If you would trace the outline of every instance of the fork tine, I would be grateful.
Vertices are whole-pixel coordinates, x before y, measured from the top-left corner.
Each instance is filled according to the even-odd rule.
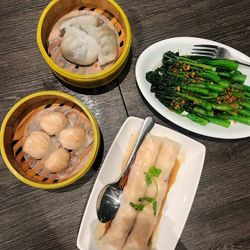
[[[198,45],[194,45],[194,47],[198,47],[209,48],[218,49],[218,46],[214,45],[210,45],[206,44],[208,45],[202,44],[196,44]]]
[[[216,50],[214,49],[199,49],[193,48],[192,51],[203,52],[216,53]]]
[[[214,57],[214,54],[213,53],[203,52],[193,52],[192,50],[191,54],[195,56],[203,56],[210,57]]]

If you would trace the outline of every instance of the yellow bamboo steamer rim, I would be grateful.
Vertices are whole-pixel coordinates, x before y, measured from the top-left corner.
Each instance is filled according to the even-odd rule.
[[[43,189],[54,189],[61,188],[73,183],[84,175],[90,168],[93,164],[97,156],[100,144],[100,133],[98,125],[96,120],[91,111],[80,101],[76,98],[72,96],[62,92],[56,91],[42,91],[30,95],[25,97],[15,104],[10,110],[5,117],[3,121],[1,129],[0,146],[2,157],[6,165],[12,174],[18,178],[21,181],[30,186]],[[14,152],[11,153],[7,151],[5,143],[6,139],[12,141],[14,138],[5,138],[6,135],[10,127],[9,121],[16,115],[17,110],[23,107],[22,106],[30,101],[40,97],[46,98],[48,96],[54,96],[59,99],[62,98],[64,102],[67,100],[72,103],[76,105],[85,113],[91,124],[93,129],[93,138],[94,138],[92,151],[85,165],[75,174],[67,179],[57,183],[45,183],[37,182],[28,178],[26,178],[24,174],[22,176],[22,169],[17,170],[17,169],[11,162],[15,157]],[[15,130],[15,127],[10,129]],[[15,116],[13,119],[17,119]],[[11,133],[14,134],[14,132]]]
[[[97,73],[85,75],[76,74],[62,68],[55,63],[49,56],[44,46],[43,39],[43,26],[47,16],[52,11],[56,4],[58,4],[63,0],[52,0],[47,6],[44,10],[41,16],[38,24],[37,33],[37,41],[38,47],[43,57],[52,70],[54,71],[59,78],[64,80],[68,83],[76,83],[72,85],[75,85],[81,87],[81,83],[83,83],[82,87],[86,87],[87,84],[95,86],[99,85],[100,81],[100,85],[104,85],[106,81],[108,82],[118,76],[120,70],[126,62],[129,55],[130,50],[132,41],[132,37],[130,25],[125,13],[121,8],[116,2],[112,0],[101,1],[83,1],[85,0],[71,1],[76,4],[80,2],[82,5],[87,4],[91,6],[94,2],[97,8],[97,2],[104,7],[110,5],[118,11],[119,15],[122,20],[124,24],[123,28],[126,32],[126,39],[123,45],[124,47],[122,52],[113,65]],[[111,77],[109,76],[114,75]]]

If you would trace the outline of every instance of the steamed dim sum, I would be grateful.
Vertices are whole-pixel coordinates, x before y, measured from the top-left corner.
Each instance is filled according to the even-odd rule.
[[[63,113],[59,112],[50,112],[50,113],[43,115],[40,119],[40,125],[43,130],[49,135],[53,135],[59,132],[67,126],[68,121],[66,117]]]
[[[68,60],[76,64],[81,65],[88,65],[93,64],[96,60],[97,62],[98,54],[99,56],[100,47],[95,38],[82,31],[75,27],[67,27],[60,46],[62,55]]]
[[[68,167],[70,158],[69,152],[65,149],[64,148],[60,148],[51,153],[50,155],[46,161],[45,164],[45,169],[52,173],[56,173],[64,170]]]
[[[69,61],[76,64],[81,65],[90,65],[97,61],[97,58],[100,65],[106,64],[116,59],[118,52],[117,36],[113,30],[107,26],[103,25],[99,26],[98,18],[94,15],[82,15],[78,16],[72,17],[63,21],[60,26],[60,30],[62,37],[62,41],[60,46],[62,55]]]
[[[145,195],[146,191],[146,185],[144,172],[148,171],[148,168],[154,165],[158,155],[162,141],[162,138],[151,135],[148,134],[144,140],[137,153],[136,158],[131,168],[126,186],[124,188],[121,205],[107,232],[103,237],[100,242],[103,250],[110,249],[120,250],[124,245],[129,233],[133,226],[138,212],[132,207],[131,208],[130,202],[136,202],[140,197]]]
[[[100,49],[98,57],[98,60],[101,66],[112,61],[116,58],[118,51],[117,37],[114,31],[108,27],[107,26],[103,26],[95,27],[91,25],[89,25],[83,24],[85,25],[81,25],[81,29],[89,35],[95,38],[99,44],[100,45]]]
[[[78,127],[70,127],[72,128],[67,128],[61,131],[59,135],[59,140],[62,146],[67,149],[72,150],[79,148],[84,145],[86,138],[86,133],[85,129]]]
[[[177,143],[165,137],[156,161],[155,166],[161,170],[160,176],[156,179],[158,190],[156,198],[157,206],[156,215],[150,205],[145,206],[143,210],[138,213],[136,219],[135,223],[128,237],[125,245],[123,250],[146,250],[150,238],[155,227],[157,223],[158,215],[167,187],[169,179],[172,169],[174,165],[180,149],[180,145]],[[146,193],[146,197],[154,197],[156,191],[154,185],[149,185]]]
[[[40,159],[48,155],[51,148],[52,144],[50,137],[45,132],[41,131],[32,131],[25,141],[23,147],[23,151],[33,158],[36,159]]]

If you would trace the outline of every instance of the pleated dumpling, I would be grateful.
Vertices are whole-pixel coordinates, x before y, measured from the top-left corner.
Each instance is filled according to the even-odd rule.
[[[51,140],[49,136],[45,132],[41,131],[32,131],[25,141],[23,147],[23,151],[33,158],[36,159],[40,159],[48,155],[49,152],[51,147]]]
[[[100,29],[100,33],[99,38],[98,40],[101,47],[100,52],[98,56],[98,58],[100,65],[103,65],[116,59],[118,52],[117,36],[113,30],[106,26],[102,26],[98,29]]]
[[[60,46],[62,55],[68,60],[72,62],[73,63],[80,65],[90,65],[97,61],[98,56],[100,49],[100,47],[95,38],[89,35],[83,31],[75,27],[67,27],[66,29]]]
[[[86,138],[86,133],[85,129],[78,127],[73,127],[71,128],[67,128],[61,131],[59,137],[60,142],[64,148],[72,150],[76,149],[84,145]]]
[[[101,26],[95,27],[91,25],[83,24],[80,25],[80,26],[82,30],[92,37],[96,38],[96,39],[100,46],[100,52],[99,50],[98,60],[100,65],[103,65],[112,61],[116,59],[118,53],[118,49],[117,36],[114,31],[110,28],[106,26]]]
[[[64,129],[68,122],[68,121],[64,114],[60,112],[51,112],[44,115],[40,118],[40,125],[43,130],[49,135],[53,135],[59,132],[63,129]]]
[[[52,173],[56,173],[64,170],[68,167],[70,158],[69,152],[65,149],[64,148],[60,148],[51,153],[50,155],[46,161],[45,162],[45,169]]]

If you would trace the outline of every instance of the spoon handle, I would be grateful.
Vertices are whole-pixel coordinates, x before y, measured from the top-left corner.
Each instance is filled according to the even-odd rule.
[[[119,182],[125,177],[129,170],[131,166],[135,159],[136,154],[146,135],[153,127],[155,123],[152,117],[147,117],[144,121],[140,130],[140,132],[135,144],[135,145],[130,156],[124,171],[121,176]]]

